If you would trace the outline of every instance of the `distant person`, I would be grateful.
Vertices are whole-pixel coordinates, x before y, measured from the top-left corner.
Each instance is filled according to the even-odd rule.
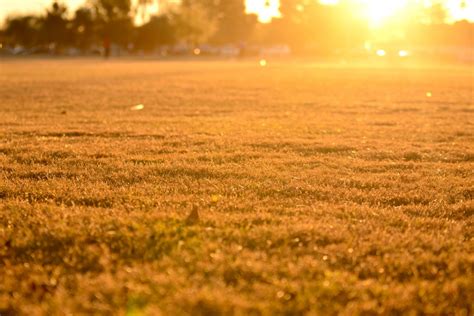
[[[109,38],[110,37],[106,36],[103,41],[103,50],[105,59],[108,59],[110,56],[111,47],[111,43]]]
[[[239,58],[245,58],[247,55],[247,47],[246,43],[242,42],[240,42],[239,45]]]

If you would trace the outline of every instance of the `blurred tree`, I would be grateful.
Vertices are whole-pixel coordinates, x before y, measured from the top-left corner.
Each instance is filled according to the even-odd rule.
[[[280,10],[282,14],[282,18],[275,21],[275,27],[271,29],[270,38],[271,41],[279,41],[287,43],[292,46],[293,50],[298,51],[304,51],[315,45],[321,45],[323,40],[322,37],[326,37],[327,22],[324,21],[327,17],[324,12],[325,8],[314,1],[294,0],[282,0]]]
[[[252,38],[254,31],[255,31],[258,20],[256,15],[248,15],[245,11],[245,4],[243,0],[191,0],[194,2],[199,2],[206,8],[211,19],[215,20],[216,26],[216,31],[210,40],[219,44],[234,43],[245,42]]]
[[[177,32],[178,37],[189,45],[197,46],[200,44],[204,43],[213,35],[214,35],[217,28],[216,20],[210,14],[207,6],[206,6],[199,0],[184,0],[181,5],[178,11],[174,12],[171,14],[173,22]]]
[[[156,48],[163,45],[170,45],[176,42],[176,31],[167,15],[161,15],[152,17],[149,22],[137,28],[136,33],[135,44],[135,48],[150,52]]]
[[[89,4],[76,11],[74,17],[69,20],[66,14],[66,7],[55,2],[42,16],[33,16],[11,17],[6,20],[3,36],[11,46],[19,45],[28,48],[51,46],[57,51],[63,47],[74,46],[86,52],[94,43],[112,42],[126,48],[133,41],[140,50],[151,51],[158,46],[171,44],[181,41],[191,45],[197,45],[210,42],[218,44],[232,43],[236,44],[256,39],[262,44],[289,44],[293,52],[328,54],[344,52],[362,46],[363,42],[371,37],[366,22],[352,14],[353,6],[348,5],[349,0],[341,0],[337,6],[325,6],[311,0],[281,0],[282,18],[275,19],[269,24],[258,24],[255,17],[245,14],[244,0],[182,0],[181,5],[170,5],[166,8],[175,8],[164,15],[154,17],[147,23],[138,27],[133,24],[134,8],[131,0],[88,0]],[[420,3],[411,2],[403,19],[396,22],[403,25],[403,42],[397,42],[396,45],[444,46],[473,46],[474,24],[464,21],[450,25],[443,23],[446,19],[445,7],[437,0],[434,6],[426,8]],[[134,0],[133,5],[145,6],[154,3],[162,4],[177,3],[166,0]],[[392,24],[386,23],[389,29],[394,28]]]
[[[274,42],[286,43],[291,45],[294,51],[310,51],[314,53],[327,54],[335,51],[348,50],[354,47],[362,46],[363,42],[367,38],[368,28],[366,23],[361,19],[356,18],[347,2],[342,2],[337,6],[329,6],[320,4],[316,1],[296,0],[281,0],[281,8],[282,18],[273,20],[274,26],[270,27],[267,41]]]
[[[91,3],[95,10],[98,17],[106,21],[112,21],[126,18],[130,18],[131,8],[131,0],[90,0]]]
[[[76,10],[73,20],[71,22],[72,32],[74,39],[74,45],[79,49],[85,52],[90,49],[93,44],[98,40],[96,33],[96,21],[92,9],[87,7],[83,7]]]
[[[432,7],[425,8],[429,23],[434,24],[442,24],[446,21],[447,15],[446,8],[440,3],[436,3],[431,6]]]
[[[133,24],[131,10],[131,0],[91,0],[91,2],[96,20],[98,32],[105,41],[110,41],[117,44],[123,48],[127,48],[132,39],[133,33]]]
[[[47,10],[46,14],[47,15],[40,19],[40,31],[39,38],[42,43],[47,45],[57,54],[62,46],[63,47],[68,44],[70,37],[68,33],[68,21],[66,16],[67,12],[67,8],[63,5],[56,2],[54,2],[51,7],[51,8]]]
[[[450,41],[448,37],[452,36],[446,32],[450,29],[444,22],[447,16],[446,8],[439,2],[435,2],[432,6],[427,7],[422,4],[412,4],[413,8],[411,11],[414,12],[410,22],[406,27],[405,33],[407,38],[407,42],[415,43],[419,46],[431,46],[435,43],[443,43],[444,46]]]
[[[160,0],[135,0],[136,4],[133,9],[134,13],[135,16],[139,16],[142,22],[146,22],[146,19],[148,15],[149,10],[151,6],[156,5],[159,7],[161,2]]]
[[[5,29],[4,33],[6,37],[12,46],[19,45],[26,48],[30,48],[38,44],[39,32],[40,25],[38,17],[27,15],[29,16],[11,17],[7,18],[5,25]]]
[[[453,34],[452,41],[452,45],[462,46],[467,48],[474,49],[474,23],[470,23],[466,20],[457,22],[453,25],[451,33]],[[471,49],[471,58],[474,57]]]

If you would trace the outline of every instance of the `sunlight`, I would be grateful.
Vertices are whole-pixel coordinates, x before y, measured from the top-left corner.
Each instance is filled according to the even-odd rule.
[[[474,22],[474,1],[451,0],[449,1],[445,1],[445,6],[449,12],[448,21],[451,23],[456,21],[465,20],[469,21]]]
[[[319,3],[325,5],[337,5],[339,2],[339,0],[319,0]]]
[[[363,14],[368,21],[371,27],[376,28],[381,26],[389,19],[397,15],[402,15],[409,5],[414,4],[420,4],[426,7],[430,7],[434,4],[441,4],[446,10],[447,15],[446,20],[447,23],[454,23],[463,20],[474,22],[474,0],[390,0],[348,0],[355,6],[362,6],[362,10]],[[340,0],[319,0],[318,3],[325,5],[336,5],[340,3]]]
[[[462,20],[466,20],[474,22],[474,0],[345,0],[357,6],[362,6],[363,15],[367,18],[372,27],[380,27],[386,20],[403,13],[404,9],[410,4],[415,3],[420,3],[429,6],[435,3],[441,3],[448,11],[447,22],[452,23]],[[274,18],[281,17],[280,8],[280,4],[281,0],[245,0],[247,14],[250,13],[258,15],[259,21],[263,23],[268,23]],[[20,1],[4,0],[0,0],[0,19],[11,13],[17,13],[28,12],[43,9],[50,5],[51,0],[24,0]],[[143,19],[160,11],[165,11],[169,8],[179,4],[181,0],[170,0],[159,2],[153,2],[146,8],[146,12],[137,17],[138,22]],[[86,1],[84,0],[65,0],[64,2],[73,10]],[[314,1],[324,5],[336,5],[343,1],[340,0],[306,0],[306,2]],[[135,5],[139,0],[132,0]]]
[[[383,1],[377,0],[363,0],[363,4],[365,13],[371,27],[376,28],[381,26],[387,19],[392,17],[401,12],[406,6],[408,0],[387,0]]]
[[[280,17],[281,15],[279,10],[280,6],[280,0],[246,0],[246,12],[252,14],[256,14],[260,22],[265,23],[270,23],[273,18]]]

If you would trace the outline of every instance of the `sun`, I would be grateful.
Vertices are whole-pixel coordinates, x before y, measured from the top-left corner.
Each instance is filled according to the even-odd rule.
[[[363,13],[366,17],[371,27],[375,28],[379,27],[384,24],[387,20],[394,17],[400,13],[406,8],[407,4],[407,0],[387,0],[383,1],[379,0],[361,0],[363,7]]]

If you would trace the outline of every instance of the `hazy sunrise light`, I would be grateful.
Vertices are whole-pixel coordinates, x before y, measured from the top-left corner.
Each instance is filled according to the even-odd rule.
[[[367,0],[347,0],[354,8],[354,12],[367,19],[370,25],[376,27],[382,25],[386,19],[390,18],[396,15],[405,13],[408,8],[414,5],[420,5],[428,8],[434,4],[440,4],[446,9],[447,13],[446,22],[450,23],[462,20],[466,20],[474,22],[474,0]],[[261,23],[269,23],[273,18],[281,17],[280,8],[280,4],[281,0],[242,0],[245,1],[247,12],[257,14]],[[3,10],[0,13],[0,19],[4,19],[7,14],[16,13],[32,12],[44,9],[54,1],[50,0],[24,0],[20,1],[4,0],[0,0],[0,6]],[[81,0],[65,0],[61,2],[72,8],[77,7],[87,1]],[[318,2],[324,5],[337,5],[345,1],[337,0],[307,0]],[[158,13],[158,1],[151,1],[148,7],[148,14]],[[176,3],[180,0],[166,1]]]
[[[376,27],[382,25],[385,20],[397,15],[402,14],[412,6],[417,5],[424,7],[430,7],[435,4],[440,4],[446,9],[447,13],[446,22],[450,23],[462,20],[474,21],[474,1],[460,0],[367,0],[348,0],[349,4],[354,7],[356,14],[361,14],[362,17],[366,18],[371,26]],[[247,10],[250,13],[255,13],[259,16],[259,20],[264,23],[269,22],[274,18],[282,16],[279,11],[280,4],[280,0],[246,0]],[[339,0],[312,0],[324,5],[337,5],[343,2]]]
[[[474,0],[0,0],[0,315],[392,315],[472,315],[474,286],[473,249],[474,165]]]
[[[260,22],[266,23],[270,22],[273,18],[281,16],[279,9],[280,5],[279,0],[246,0],[246,7],[248,13],[257,14]]]

